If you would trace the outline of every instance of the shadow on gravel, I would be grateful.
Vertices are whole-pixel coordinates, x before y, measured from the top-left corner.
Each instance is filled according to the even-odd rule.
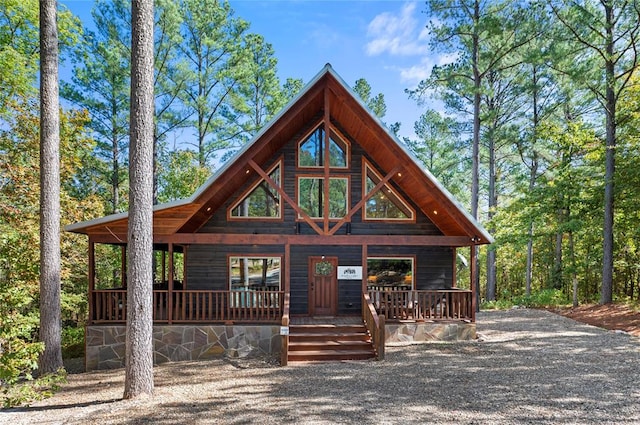
[[[115,421],[106,421],[107,414],[93,416],[94,423],[153,424],[272,424],[288,423],[461,424],[612,424],[640,424],[640,391],[637,380],[640,355],[640,344],[638,339],[581,324],[549,312],[523,309],[510,311],[483,312],[478,315],[478,341],[459,343],[438,343],[400,347],[389,347],[385,361],[310,364],[282,368],[269,365],[238,369],[222,362],[190,363],[188,367],[179,363],[163,366],[156,379],[157,391],[152,412],[132,405]],[[180,385],[170,384],[177,374],[181,376]],[[180,397],[162,397],[180,390]]]

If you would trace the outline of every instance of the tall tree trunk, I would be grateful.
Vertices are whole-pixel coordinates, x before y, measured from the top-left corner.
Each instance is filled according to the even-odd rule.
[[[573,235],[573,231],[569,230],[569,244],[570,256],[572,264],[572,303],[573,307],[578,307],[578,281],[574,245]]]
[[[59,152],[60,138],[58,69],[58,44],[56,0],[40,0],[40,165],[40,329],[39,337],[46,347],[39,357],[39,372],[43,374],[52,373],[63,367],[61,348],[60,266],[61,261],[60,250],[60,156]]]
[[[606,16],[607,58],[605,66],[606,76],[606,139],[605,172],[604,211],[603,238],[603,268],[600,304],[612,303],[613,285],[613,247],[614,241],[613,237],[614,229],[614,186],[615,164],[616,132],[616,98],[614,90],[615,78],[615,68],[613,52],[614,48],[613,29],[614,23],[613,8],[611,2],[602,2]]]
[[[480,7],[479,0],[474,1],[474,13],[473,18],[474,24],[472,55],[473,78],[474,84],[473,123],[472,165],[471,209],[473,218],[478,220],[479,196],[479,167],[480,121],[481,83],[481,75],[479,69],[479,43],[478,24],[480,17]],[[476,297],[479,301],[480,295],[479,272],[475,274]],[[472,247],[475,252],[476,270],[479,270],[480,263],[477,244]],[[480,303],[476,303],[476,310],[479,311]]]
[[[536,149],[537,143],[537,138],[539,122],[539,113],[538,98],[539,94],[538,87],[538,78],[537,67],[535,64],[532,68],[533,95],[532,102],[533,104],[532,155],[529,178],[529,191],[532,192],[535,187],[539,163],[538,160],[538,153]],[[526,296],[530,296],[531,292],[533,268],[533,245],[534,221],[532,217],[529,222],[527,247],[526,268],[526,284],[525,292]]]
[[[153,378],[153,348],[152,341],[153,319],[152,315],[153,247],[153,155],[154,133],[154,104],[153,25],[154,21],[153,0],[133,0],[132,5],[132,61],[130,132],[130,203],[128,234],[128,268],[126,354],[126,366],[124,399],[152,394],[154,385]]]
[[[488,222],[491,223],[496,211],[497,206],[496,183],[497,179],[496,172],[496,162],[495,149],[494,132],[490,131],[488,136],[489,166],[489,182],[488,205]],[[487,273],[486,296],[487,301],[495,301],[496,297],[496,254],[495,247],[489,247],[487,254]],[[496,231],[492,223],[489,232],[492,233]]]

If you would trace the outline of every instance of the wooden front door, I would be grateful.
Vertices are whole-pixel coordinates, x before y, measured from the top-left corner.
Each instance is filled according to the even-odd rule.
[[[309,279],[309,314],[312,316],[331,316],[336,314],[337,300],[337,273],[338,257],[309,257],[309,269],[308,273]]]

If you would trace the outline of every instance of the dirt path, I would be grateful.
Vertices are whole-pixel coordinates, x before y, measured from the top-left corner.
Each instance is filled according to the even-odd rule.
[[[559,309],[551,310],[557,313],[581,322],[611,330],[619,330],[627,332],[635,336],[640,337],[640,311],[634,310],[629,305],[617,304],[607,304],[605,305],[588,305],[580,306],[575,308]]]

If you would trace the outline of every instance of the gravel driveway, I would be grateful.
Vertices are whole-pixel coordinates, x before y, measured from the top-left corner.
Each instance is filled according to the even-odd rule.
[[[362,424],[640,424],[640,339],[592,327],[545,311],[521,309],[509,311],[483,312],[478,315],[478,341],[459,343],[439,343],[388,348],[385,361],[309,364],[283,368],[257,360],[199,362],[166,364],[156,368],[154,398],[121,402],[124,372],[120,371],[86,373],[70,376],[69,383],[53,398],[36,404],[30,408],[0,413],[0,423],[21,424],[281,424]]]

